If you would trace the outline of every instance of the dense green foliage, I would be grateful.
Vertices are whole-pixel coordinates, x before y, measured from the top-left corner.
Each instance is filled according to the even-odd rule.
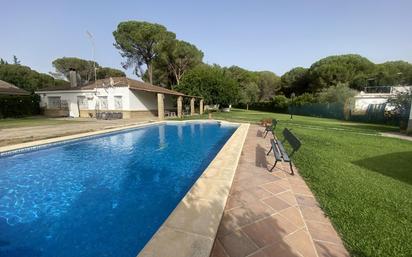
[[[97,75],[96,73],[97,79],[102,79],[112,77],[124,77],[127,75],[122,71],[117,69],[106,67],[102,67],[97,69]]]
[[[280,90],[281,86],[280,79],[275,73],[268,71],[263,71],[259,72],[255,72],[257,76],[257,82],[259,89],[259,96],[258,101],[265,101],[269,100],[276,95],[276,93]]]
[[[155,58],[153,62],[154,77],[153,80],[154,84],[163,85],[169,88],[174,85],[179,85],[182,78],[186,71],[202,63],[203,53],[195,46],[187,42],[179,40],[174,40],[159,56],[159,58]],[[148,74],[146,71],[144,78],[148,78]]]
[[[309,86],[308,69],[301,67],[296,67],[285,73],[281,78],[281,89],[284,94],[290,97],[291,93],[299,94],[297,95],[302,94],[308,91],[309,91],[308,86]]]
[[[206,104],[219,104],[223,107],[235,103],[238,96],[239,90],[235,81],[228,74],[225,70],[218,66],[199,65],[186,73],[181,82],[181,83],[174,88],[175,89],[188,95],[203,96]]]
[[[404,61],[391,61],[380,64],[377,64],[375,75],[373,79],[370,84],[378,86],[383,86],[403,84],[407,84],[412,85],[412,64]]]
[[[394,107],[394,111],[404,120],[408,120],[411,109],[412,97],[412,91],[407,91],[401,93],[394,97],[389,99],[388,102],[390,105]]]
[[[365,86],[370,76],[374,71],[375,65],[367,59],[358,55],[351,55],[331,56],[322,59],[316,62],[310,67],[308,76],[310,81],[309,85],[312,91],[315,92],[326,87],[339,84],[337,83],[348,83],[350,87],[360,90]]]
[[[358,55],[349,54],[347,55],[329,56],[318,61],[311,65],[309,69],[298,67],[287,72],[281,77],[282,85],[282,92],[288,96],[292,92],[299,94],[309,92],[316,93],[327,87],[335,86],[341,83],[347,84],[351,89],[362,90],[367,86],[392,86],[401,84],[408,85],[412,84],[412,64],[402,61],[387,62],[380,64],[375,64],[365,58]]]
[[[319,202],[343,240],[346,247],[353,256],[366,257],[409,256],[412,251],[412,246],[409,241],[412,236],[412,188],[412,177],[410,171],[410,161],[412,157],[412,142],[404,140],[383,137],[378,134],[387,131],[397,131],[398,128],[389,126],[350,122],[301,116],[294,116],[292,121],[288,115],[282,114],[240,110],[233,110],[229,113],[214,113],[213,117],[217,119],[258,123],[262,119],[275,118],[279,121],[276,131],[282,140],[281,132],[284,127],[291,129],[302,142],[302,147],[294,156],[294,160],[299,172],[303,176]],[[273,158],[266,158],[271,164]]]
[[[132,67],[136,75],[143,77],[144,73],[142,65],[146,65],[148,74],[148,79],[149,83],[153,84],[153,69],[152,62],[168,49],[174,41],[176,37],[174,33],[170,32],[162,25],[145,22],[133,21],[119,22],[117,29],[113,33],[116,42],[115,47],[120,50],[122,56],[127,60],[123,63],[123,67],[127,68]]]
[[[53,67],[55,68],[56,72],[66,79],[70,81],[69,72],[71,70],[75,70],[80,77],[80,84],[84,84],[95,78],[94,77],[94,65],[96,65],[96,69],[99,66],[92,61],[80,59],[75,57],[64,57],[56,59],[52,63]]]
[[[39,114],[40,110],[39,107],[39,103],[40,99],[37,95],[21,96],[16,96],[0,95],[0,119],[14,117],[19,117],[28,116],[32,115]]]
[[[241,68],[236,66],[232,66],[226,69],[228,75],[237,83],[239,91],[237,102],[242,103],[246,105],[257,101],[259,97],[259,88],[256,74],[247,70]]]
[[[354,97],[357,93],[357,91],[352,89],[346,84],[342,83],[338,83],[337,85],[329,86],[331,87],[324,88],[317,94],[317,98],[318,102],[325,103],[341,103],[343,104],[347,102],[350,98]]]
[[[181,84],[173,88],[188,94],[201,96],[205,98],[206,102],[210,104],[220,104],[223,106],[230,104],[242,104],[247,106],[252,103],[256,103],[264,99],[272,99],[276,94],[280,87],[280,78],[271,72],[252,72],[236,66],[232,66],[228,68],[222,68],[217,65],[210,66],[210,65],[203,64],[198,65],[187,72],[182,78]],[[213,74],[216,74],[217,78],[213,78]]]
[[[8,82],[18,87],[33,93],[36,90],[42,88],[58,86],[66,84],[68,82],[61,80],[55,79],[51,76],[47,74],[39,73],[33,70],[26,66],[21,65],[9,64],[5,64],[5,61],[4,64],[0,64],[0,80]]]
[[[70,80],[69,73],[70,70],[75,70],[80,78],[80,84],[85,84],[93,80],[94,80],[94,68],[96,68],[96,79],[102,79],[110,77],[121,77],[126,76],[124,72],[117,69],[110,68],[106,67],[102,67],[96,62],[90,60],[86,60],[74,57],[64,57],[56,59],[52,62],[53,66],[56,70],[55,76],[65,78],[66,80]]]

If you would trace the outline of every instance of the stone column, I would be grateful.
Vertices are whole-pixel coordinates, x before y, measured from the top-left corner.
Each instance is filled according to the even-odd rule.
[[[181,96],[180,95],[177,99],[177,115],[180,119],[181,118],[183,117],[182,112],[183,101],[183,97]]]
[[[203,109],[204,101],[202,98],[200,101],[199,112],[201,116],[203,113]]]
[[[411,104],[411,109],[410,111],[408,123],[406,131],[407,134],[412,134],[412,102]]]
[[[190,103],[190,107],[191,115],[194,115],[195,113],[195,98],[191,98]]]
[[[160,120],[164,120],[164,94],[159,93],[157,94],[158,108],[158,119]]]

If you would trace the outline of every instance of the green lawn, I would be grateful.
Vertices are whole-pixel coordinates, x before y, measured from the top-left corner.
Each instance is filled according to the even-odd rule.
[[[19,118],[14,118],[0,119],[0,129],[12,128],[27,127],[33,126],[52,125],[66,124],[69,123],[80,122],[82,121],[77,121],[65,120],[53,118],[48,118],[40,116],[35,116],[31,117]]]
[[[290,128],[301,140],[303,144],[299,152],[294,156],[296,165],[340,234],[352,256],[412,256],[412,142],[379,136],[379,132],[395,130],[399,130],[395,127],[348,122],[310,117],[296,116],[290,121],[290,115],[239,110],[234,110],[230,113],[216,113],[212,116],[217,119],[257,122],[263,118],[275,118],[280,121],[276,131],[280,138],[284,127]]]

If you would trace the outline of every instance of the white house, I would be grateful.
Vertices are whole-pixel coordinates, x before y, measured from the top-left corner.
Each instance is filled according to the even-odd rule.
[[[40,95],[41,99],[40,105],[44,110],[45,115],[55,117],[69,116],[72,117],[95,117],[99,113],[121,113],[123,118],[144,118],[159,117],[159,119],[163,119],[165,115],[176,113],[180,118],[183,114],[183,97],[190,97],[191,114],[195,114],[195,101],[199,99],[199,112],[203,114],[203,99],[199,97],[189,96],[176,91],[153,85],[124,77],[118,77],[98,80],[83,86],[77,86],[76,75],[72,70],[70,85],[63,87],[46,88],[36,91],[36,94]]]
[[[354,97],[353,113],[362,113],[366,112],[371,105],[378,105],[387,103],[388,99],[395,96],[400,93],[405,92],[412,90],[412,86],[392,86],[390,87],[369,87],[365,88],[365,91],[361,91],[359,94]],[[388,111],[392,110],[392,106],[386,105],[385,109]]]

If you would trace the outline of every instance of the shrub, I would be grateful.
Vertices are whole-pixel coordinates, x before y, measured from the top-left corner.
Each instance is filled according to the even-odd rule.
[[[0,96],[0,118],[21,117],[26,116],[35,115],[40,113],[39,104],[40,99],[38,95],[31,95],[27,96]]]
[[[323,103],[341,103],[343,104],[348,100],[353,97],[357,94],[357,91],[350,88],[349,88],[348,84],[344,83],[339,83],[335,86],[331,86],[320,91],[317,96],[318,102]]]
[[[307,104],[316,103],[317,101],[316,97],[312,94],[308,93],[304,93],[304,94],[298,96],[294,98],[293,103],[293,105],[297,106],[301,106]]]

